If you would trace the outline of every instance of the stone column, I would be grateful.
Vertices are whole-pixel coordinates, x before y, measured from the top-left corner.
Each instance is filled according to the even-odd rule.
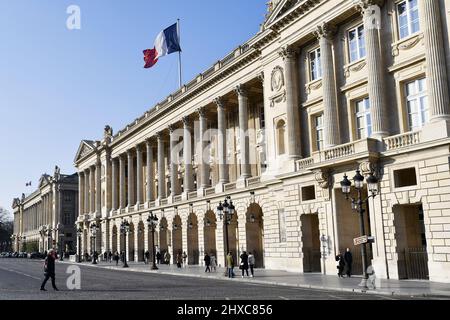
[[[90,169],[90,203],[89,212],[91,213],[95,212],[95,171],[95,166],[91,166]]]
[[[98,160],[96,164],[96,170],[95,168],[96,175],[95,190],[96,208],[95,212],[100,215],[102,211],[102,202],[101,200],[102,194],[101,179],[102,169],[100,160]]]
[[[136,167],[137,175],[136,197],[137,203],[138,205],[143,203],[143,171],[142,150],[142,146],[137,144],[136,148],[136,152],[137,164],[136,163],[137,169]]]
[[[167,197],[166,192],[165,169],[165,148],[163,139],[162,134],[162,132],[158,132],[157,135],[158,157],[157,156],[158,166],[158,199],[164,199]]]
[[[84,172],[79,172],[79,216],[83,215],[84,213],[84,189],[85,177]],[[47,200],[47,195],[45,195],[44,200],[45,223],[48,223],[48,219]]]
[[[132,150],[128,150],[127,152],[128,168],[128,204],[127,202],[128,207],[134,206],[135,204],[134,189],[134,170],[133,155]]]
[[[171,192],[172,197],[180,194],[180,185],[178,177],[178,173],[179,155],[177,145],[179,136],[175,133],[176,129],[173,125],[169,125],[170,141],[170,170]]]
[[[192,130],[190,121],[189,117],[183,117],[183,134],[184,132],[183,141],[183,151],[185,171],[184,174],[184,192],[186,193],[194,191],[193,169],[192,162]]]
[[[323,94],[324,116],[324,143],[326,149],[340,144],[340,136],[338,110],[337,95],[332,46],[333,46],[332,42],[337,28],[331,24],[325,23],[316,28],[316,35],[319,40],[320,46],[322,66],[322,80]]]
[[[85,194],[84,195],[85,199],[84,204],[84,214],[89,213],[89,199],[90,195],[89,192],[90,188],[90,184],[89,169],[87,169],[84,171],[85,181],[85,186],[84,190]],[[51,207],[51,204],[50,205]]]
[[[104,198],[105,203],[104,205],[107,213],[111,212],[112,204],[112,161],[109,149],[106,154],[105,161],[105,188],[106,186],[105,193],[105,200]]]
[[[280,55],[283,57],[285,69],[286,87],[286,110],[287,126],[288,154],[291,159],[296,159],[300,158],[301,151],[300,146],[301,141],[300,138],[300,120],[298,94],[298,84],[296,62],[296,56],[297,52],[293,48],[285,47],[280,50]]]
[[[124,156],[120,155],[119,158],[119,194],[120,200],[119,198],[120,204],[119,202],[120,209],[121,209],[125,208],[126,204],[125,183],[126,183],[125,178],[125,161]]]
[[[251,177],[251,173],[249,151],[248,121],[248,107],[249,109],[248,100],[248,96],[246,91],[243,85],[238,85],[235,89],[238,96],[239,110],[239,129],[240,145],[241,173],[240,180],[244,180],[249,177]]]
[[[210,186],[209,180],[210,176],[210,170],[209,159],[205,159],[205,151],[208,145],[207,140],[205,136],[207,129],[207,124],[206,111],[204,107],[200,107],[197,111],[199,118],[199,126],[200,144],[201,148],[200,155],[200,164],[201,169],[200,186],[201,190]]]
[[[153,201],[154,199],[154,175],[153,154],[153,147],[150,140],[146,140],[146,161],[147,167],[146,176],[146,187],[147,201]]]
[[[372,138],[381,139],[389,135],[388,128],[388,120],[386,116],[385,79],[384,73],[385,67],[382,56],[380,41],[379,25],[380,21],[376,22],[374,13],[380,12],[380,6],[383,1],[377,0],[361,0],[358,4],[362,10],[363,16],[365,36],[366,57],[368,80],[368,90],[370,102],[370,109],[372,121]]]
[[[226,135],[226,108],[224,102],[222,98],[217,98],[213,101],[217,104],[218,124],[218,155],[219,177],[219,184],[225,184],[229,182],[229,170],[228,170],[226,146],[227,142]]]
[[[431,122],[437,122],[441,120],[450,120],[450,108],[447,71],[445,49],[446,45],[444,41],[442,30],[443,26],[441,19],[441,12],[445,9],[440,7],[441,1],[431,0],[420,0],[419,3],[419,8],[421,27],[423,29],[425,45],[425,53],[427,66],[426,71],[428,97]]]
[[[117,210],[118,206],[118,190],[117,186],[118,172],[118,166],[116,157],[111,159],[112,167],[111,187],[112,199],[112,211]]]

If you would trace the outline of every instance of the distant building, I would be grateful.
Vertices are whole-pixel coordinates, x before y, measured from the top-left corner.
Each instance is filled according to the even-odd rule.
[[[67,175],[61,174],[59,168],[55,167],[54,175],[43,174],[40,179],[38,189],[29,195],[22,194],[22,198],[15,198],[12,205],[14,217],[13,249],[16,251],[25,251],[29,252],[34,251],[44,252],[51,248],[60,249],[61,241],[65,251],[75,251],[76,247],[76,233],[75,224],[78,208],[78,174]]]

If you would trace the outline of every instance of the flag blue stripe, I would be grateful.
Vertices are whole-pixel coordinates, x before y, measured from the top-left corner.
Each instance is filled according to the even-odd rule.
[[[176,23],[171,26],[167,28],[163,31],[164,33],[166,44],[167,44],[168,54],[175,52],[181,51],[178,34],[177,28],[177,24]]]

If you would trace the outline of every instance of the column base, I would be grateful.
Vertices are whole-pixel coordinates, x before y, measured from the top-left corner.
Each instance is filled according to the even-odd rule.
[[[246,184],[247,179],[251,177],[250,175],[248,176],[243,176],[239,177],[236,181],[236,187],[237,189],[246,188],[247,186],[247,182]]]
[[[216,194],[224,192],[224,187],[226,183],[229,183],[227,182],[220,182],[216,184],[215,189]]]

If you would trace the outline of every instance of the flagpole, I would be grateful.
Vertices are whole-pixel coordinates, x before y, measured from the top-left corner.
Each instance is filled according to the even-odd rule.
[[[179,88],[183,87],[182,86],[182,65],[181,54],[181,50],[177,53],[179,53]],[[180,48],[181,46],[181,42],[180,25],[180,19],[177,19],[177,31],[179,40]]]

